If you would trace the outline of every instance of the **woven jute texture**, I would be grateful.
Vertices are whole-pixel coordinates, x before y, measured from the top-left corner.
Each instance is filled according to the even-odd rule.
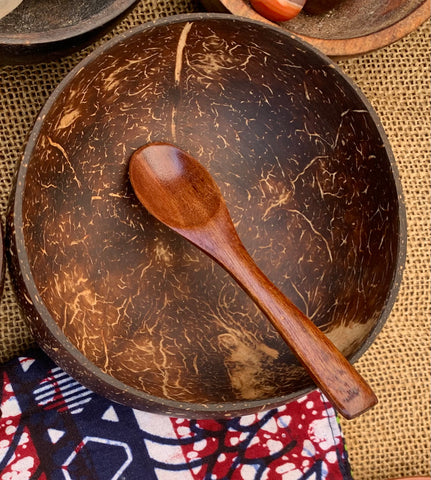
[[[380,117],[393,149],[401,178],[407,215],[408,229],[407,256],[403,280],[397,300],[388,321],[372,346],[356,364],[361,373],[370,381],[379,398],[379,405],[356,420],[342,422],[355,480],[376,480],[415,475],[430,475],[430,368],[429,364],[430,338],[430,158],[429,51],[430,29],[427,23],[405,38],[376,52],[350,59],[338,60],[338,64],[357,84],[368,98]],[[169,1],[142,0],[114,31],[92,46],[58,61],[30,66],[0,67],[0,205],[3,222],[13,181],[14,172],[33,121],[49,95],[67,73],[97,45],[117,34],[141,23],[164,16],[203,10],[198,1],[189,0]],[[20,315],[11,288],[10,277],[6,274],[5,288],[0,309],[0,363],[23,351],[34,342]]]

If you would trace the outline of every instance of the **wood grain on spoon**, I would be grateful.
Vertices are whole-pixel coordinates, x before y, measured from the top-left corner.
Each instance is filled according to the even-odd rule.
[[[342,415],[348,419],[358,416],[376,404],[377,399],[370,387],[354,368],[321,331],[262,273],[246,250],[238,236],[219,188],[209,173],[196,159],[173,145],[162,143],[152,143],[141,148],[132,155],[129,166],[130,181],[139,200],[153,216],[190,241],[214,259],[230,273],[266,315],[321,389]]]

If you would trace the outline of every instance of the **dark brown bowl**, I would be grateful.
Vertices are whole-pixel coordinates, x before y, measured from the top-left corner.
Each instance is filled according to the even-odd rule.
[[[9,217],[10,256],[17,295],[38,341],[50,356],[76,379],[105,396],[131,406],[176,415],[215,417],[243,414],[282,404],[315,387],[274,329],[246,295],[216,263],[150,216],[135,198],[128,177],[128,160],[136,148],[154,140],[174,143],[201,160],[218,182],[242,240],[264,272],[325,332],[352,362],[362,355],[386,320],[397,292],[404,255],[405,221],[397,173],[391,151],[378,119],[361,93],[328,58],[277,28],[227,15],[196,14],[173,17],[140,27],[100,47],[72,71],[51,96],[36,121],[19,169]]]
[[[18,7],[7,15],[0,19],[0,65],[34,63],[51,60],[78,50],[93,42],[113,27],[133,6],[138,0],[55,0],[24,0]]]
[[[418,27],[430,17],[431,0],[387,0],[383,1],[369,0],[307,0],[303,9],[298,16],[288,21],[276,24],[280,27],[299,36],[328,55],[344,57],[362,54],[384,47],[400,39]],[[226,11],[239,16],[274,24],[263,17],[252,8],[249,0],[201,0],[206,9],[210,11]]]
[[[4,245],[3,228],[3,224],[0,220],[0,302],[2,297],[4,285],[5,265],[5,258]]]

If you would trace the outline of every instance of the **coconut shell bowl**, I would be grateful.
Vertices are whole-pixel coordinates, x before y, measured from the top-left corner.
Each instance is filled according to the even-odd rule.
[[[0,302],[3,292],[4,284],[5,266],[4,249],[3,228],[3,222],[0,222]]]
[[[336,57],[347,57],[366,53],[383,47],[400,39],[418,27],[430,17],[431,0],[293,0],[285,4],[294,6],[302,5],[296,8],[301,12],[294,17],[286,21],[273,22],[257,11],[252,6],[253,0],[202,0],[203,5],[210,11],[219,11],[228,12],[251,19],[274,24],[287,31],[299,36],[328,55]],[[268,4],[283,3],[278,0],[268,0]]]
[[[404,257],[405,223],[397,173],[391,151],[380,123],[363,95],[328,58],[278,28],[224,14],[192,14],[171,17],[138,27],[98,48],[70,73],[51,96],[35,122],[18,171],[8,217],[9,259],[18,300],[39,344],[65,370],[89,388],[120,403],[154,412],[198,418],[240,415],[280,405],[316,387],[277,332],[251,300],[219,265],[150,215],[135,196],[128,175],[129,159],[137,149],[150,142],[171,142],[194,156],[208,169],[220,187],[240,237],[260,268],[335,344],[352,363],[365,352],[386,320],[397,292]]]
[[[0,7],[0,65],[7,64],[19,64],[34,63],[51,60],[83,48],[97,39],[112,28],[133,6],[138,0],[13,0],[6,0]]]

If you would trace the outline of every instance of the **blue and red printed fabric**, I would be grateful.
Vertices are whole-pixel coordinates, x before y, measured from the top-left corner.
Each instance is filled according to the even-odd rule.
[[[307,480],[352,480],[343,438],[334,410],[321,393],[317,390],[285,406],[256,414],[225,420],[197,420],[167,417],[137,410],[112,402],[85,388],[58,367],[38,348],[0,367],[2,382],[0,405],[0,480]]]

